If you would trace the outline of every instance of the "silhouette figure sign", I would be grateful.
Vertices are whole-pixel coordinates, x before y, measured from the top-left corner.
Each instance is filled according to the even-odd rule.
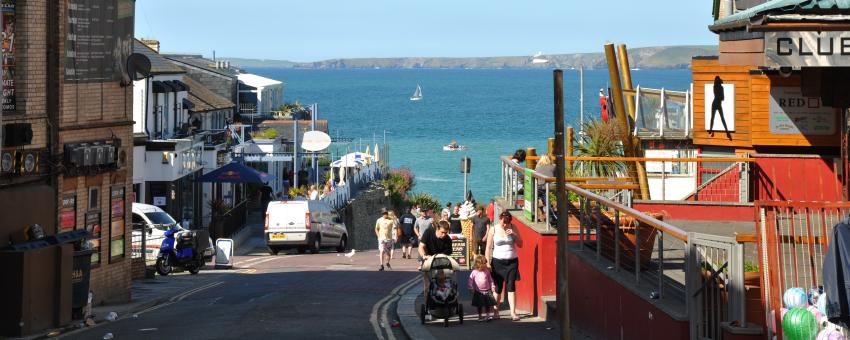
[[[729,134],[735,130],[735,101],[734,84],[724,84],[723,80],[718,76],[716,76],[713,83],[705,84],[705,129],[713,135],[717,131]]]

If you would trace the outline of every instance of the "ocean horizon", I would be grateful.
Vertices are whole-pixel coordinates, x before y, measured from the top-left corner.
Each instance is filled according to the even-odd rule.
[[[246,71],[284,82],[284,101],[319,105],[318,118],[329,120],[329,131],[332,136],[354,138],[349,150],[365,151],[366,146],[383,143],[385,130],[390,152],[390,167],[409,167],[416,175],[415,192],[429,192],[443,202],[457,202],[463,198],[463,175],[460,171],[460,158],[467,155],[473,161],[468,180],[469,188],[479,202],[485,202],[499,193],[499,156],[512,154],[516,149],[536,148],[540,154],[546,151],[546,140],[554,134],[552,70],[526,69],[330,69],[250,68]],[[632,72],[634,85],[680,91],[688,90],[691,80],[691,70],[640,70]],[[599,90],[608,86],[608,71],[598,70],[585,70],[585,120],[599,119]],[[579,70],[564,70],[564,96],[566,125],[578,129],[580,124],[579,85]],[[465,151],[443,151],[441,147],[453,140],[469,148]],[[409,101],[418,83],[422,87],[423,101]]]

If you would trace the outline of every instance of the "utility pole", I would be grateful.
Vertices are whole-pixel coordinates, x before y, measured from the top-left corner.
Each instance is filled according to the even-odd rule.
[[[556,171],[556,188],[558,221],[557,240],[557,258],[556,262],[557,276],[556,284],[557,288],[556,296],[557,300],[557,316],[560,326],[560,340],[570,340],[570,330],[568,276],[567,266],[568,256],[568,233],[567,196],[565,186],[565,175],[566,171],[564,154],[565,144],[565,132],[563,90],[563,71],[559,69],[553,72],[554,80],[554,103],[555,143],[554,148]]]

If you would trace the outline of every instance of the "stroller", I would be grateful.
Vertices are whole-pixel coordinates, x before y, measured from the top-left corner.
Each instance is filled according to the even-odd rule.
[[[426,314],[430,314],[434,318],[444,320],[444,326],[448,328],[449,318],[457,316],[461,325],[464,317],[462,304],[458,300],[458,284],[453,271],[461,269],[459,265],[453,258],[446,255],[439,254],[430,258],[423,263],[420,270],[427,273],[430,282],[428,296],[425,297],[425,303],[421,305],[420,321],[423,325],[426,320]],[[443,285],[440,285],[439,278],[445,278]]]

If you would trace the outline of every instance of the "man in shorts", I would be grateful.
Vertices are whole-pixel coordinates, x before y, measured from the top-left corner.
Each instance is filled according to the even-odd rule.
[[[382,207],[381,211],[382,217],[378,218],[375,225],[375,231],[378,242],[379,257],[381,262],[379,269],[379,271],[384,271],[386,265],[386,269],[392,269],[390,262],[390,254],[394,246],[393,231],[397,226],[395,220],[388,218],[388,210]]]
[[[473,226],[472,241],[474,254],[484,255],[487,242],[487,235],[489,235],[490,229],[491,221],[487,216],[484,207],[478,207],[476,216],[472,218]]]
[[[400,237],[400,242],[402,245],[402,257],[410,260],[411,256],[412,248],[418,246],[418,238],[415,232],[415,227],[416,219],[414,216],[416,208],[411,208],[409,212],[402,215],[399,220],[401,231]]]

